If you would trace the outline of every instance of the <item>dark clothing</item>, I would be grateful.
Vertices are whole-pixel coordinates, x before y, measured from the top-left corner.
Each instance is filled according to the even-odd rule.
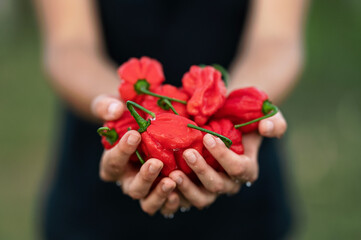
[[[189,212],[176,214],[174,219],[165,219],[160,214],[150,217],[141,210],[139,203],[124,195],[114,183],[104,183],[99,178],[99,162],[103,149],[96,131],[97,127],[81,119],[68,110],[64,110],[63,132],[61,138],[62,145],[57,159],[58,163],[52,186],[48,195],[44,222],[46,239],[53,239],[208,239],[281,239],[290,229],[290,217],[287,199],[284,190],[280,159],[275,140],[265,139],[262,145],[259,158],[260,172],[258,181],[250,188],[244,187],[237,195],[220,197],[207,209],[200,211],[194,208]],[[249,2],[240,0],[207,1],[169,0],[98,0],[107,51],[112,60],[120,64],[132,57],[148,56],[159,60],[163,65],[167,82],[179,86],[181,77],[189,68],[191,64],[207,64],[218,63],[228,67],[234,55],[241,36]]]

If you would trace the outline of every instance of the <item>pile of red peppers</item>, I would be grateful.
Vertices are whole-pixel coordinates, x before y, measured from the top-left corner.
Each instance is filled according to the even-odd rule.
[[[142,164],[150,158],[156,158],[162,161],[164,165],[161,174],[167,176],[174,170],[179,169],[193,179],[194,174],[183,158],[183,153],[186,149],[193,148],[202,154],[208,164],[218,171],[225,171],[203,145],[203,137],[207,132],[218,137],[233,151],[238,154],[243,154],[242,134],[258,130],[258,121],[272,116],[278,112],[278,108],[269,101],[267,94],[254,87],[249,87],[235,90],[227,96],[226,84],[228,75],[224,68],[216,64],[211,66],[199,65],[192,65],[182,78],[182,87],[180,88],[164,83],[165,79],[162,66],[157,60],[146,57],[132,58],[119,67],[118,74],[120,79],[119,92],[122,100],[126,102],[128,110],[118,120],[106,122],[98,131],[102,138],[104,148],[109,149],[116,145],[121,137],[130,129],[137,130],[141,133],[142,140],[136,152],[130,160],[135,164]]]

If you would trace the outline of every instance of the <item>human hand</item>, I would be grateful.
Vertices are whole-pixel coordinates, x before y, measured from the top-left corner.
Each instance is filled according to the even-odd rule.
[[[164,164],[159,159],[150,159],[143,164],[139,169],[129,162],[129,158],[133,155],[141,140],[141,136],[137,131],[131,130],[126,133],[120,140],[118,144],[111,149],[105,150],[102,156],[100,164],[100,177],[103,181],[114,182],[121,186],[124,194],[128,195],[134,199],[139,199],[142,210],[151,215],[155,214],[159,209],[164,216],[170,216],[180,208],[181,200],[179,194],[173,191],[177,184],[171,179],[167,177],[163,178],[153,189],[152,186],[159,174]],[[101,95],[94,99],[91,109],[94,115],[98,118],[103,120],[116,120],[121,116],[125,109],[124,103],[115,98],[104,95]]]
[[[226,173],[217,172],[207,164],[203,157],[195,149],[189,149],[185,151],[183,156],[190,167],[196,174],[201,182],[203,186],[198,186],[191,181],[183,172],[177,170],[171,173],[170,177],[177,183],[177,187],[184,197],[194,206],[201,209],[213,203],[219,194],[235,194],[240,190],[242,183],[246,183],[250,184],[257,180],[258,176],[258,152],[262,140],[262,136],[271,137],[281,137],[286,130],[287,126],[286,122],[281,113],[277,113],[275,116],[261,121],[259,125],[259,133],[251,133],[243,135],[244,155],[239,155],[228,149],[220,139],[209,134],[205,135],[203,141],[205,146],[208,150],[224,169]]]

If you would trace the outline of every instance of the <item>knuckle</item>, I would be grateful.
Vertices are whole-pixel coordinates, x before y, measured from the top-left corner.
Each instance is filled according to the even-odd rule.
[[[244,166],[241,162],[237,162],[230,170],[229,174],[234,177],[237,177],[243,175],[245,171],[245,167]]]
[[[146,173],[147,172],[142,171],[141,174],[141,178],[144,183],[149,183],[149,184],[153,183],[154,179],[154,176]]]
[[[223,192],[224,190],[224,185],[225,185],[223,181],[215,181],[212,185],[211,189],[210,190],[211,192],[216,193]]]
[[[209,203],[204,197],[202,197],[197,199],[196,199],[193,204],[197,209],[201,210],[210,204]]]
[[[141,204],[141,209],[146,213],[151,216],[154,215],[155,211],[151,208],[152,207],[146,204]]]
[[[207,171],[206,167],[203,165],[198,165],[194,167],[194,170],[197,174],[202,175],[206,175]]]
[[[101,180],[105,182],[109,182],[113,180],[112,179],[104,170],[100,170],[99,172],[99,176]]]
[[[129,191],[128,195],[133,199],[136,200],[142,199],[144,196],[144,194],[142,192],[138,191]]]
[[[131,155],[134,151],[133,151],[132,147],[129,146],[124,143],[120,143],[119,145],[118,143],[118,151],[117,151],[119,155],[123,156],[127,156]]]
[[[254,171],[256,172],[252,174],[249,180],[249,181],[254,182],[258,179],[259,173],[258,171]]]
[[[239,192],[241,188],[241,186],[240,185],[236,185],[231,189],[230,194],[235,194]]]
[[[219,146],[215,152],[216,157],[215,155],[215,157],[218,159],[225,159],[227,156],[227,152],[225,148],[224,150],[224,148],[220,146],[220,148]]]
[[[115,159],[110,159],[107,164],[107,168],[111,171],[115,173],[116,173],[120,172],[121,166],[120,162]]]

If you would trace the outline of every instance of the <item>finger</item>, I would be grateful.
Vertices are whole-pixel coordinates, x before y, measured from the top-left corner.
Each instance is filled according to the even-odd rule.
[[[206,189],[211,192],[216,193],[223,193],[225,189],[224,188],[224,181],[221,177],[219,173],[216,172],[213,168],[208,165],[203,157],[196,150],[192,149],[186,149],[188,150],[184,151],[183,156],[186,161],[188,165],[195,173]]]
[[[192,205],[191,204],[183,195],[182,193],[178,191],[178,192],[180,199],[180,211],[183,212],[188,212],[190,210]]]
[[[234,152],[226,147],[224,143],[217,137],[215,137],[209,134],[206,134],[203,139],[204,145],[213,156],[230,176],[243,182],[247,182],[248,181],[252,182],[256,180],[258,176],[258,169],[257,158],[254,157],[254,149],[258,149],[257,146],[247,145],[251,150],[248,149],[246,154],[246,147],[244,145],[245,151],[245,155],[239,155]],[[250,139],[254,141],[254,145],[257,145],[258,143],[257,139]],[[257,137],[252,134],[247,134],[253,137]],[[247,154],[251,154],[252,158],[251,156]]]
[[[127,178],[123,180],[122,187],[124,193],[128,195],[134,199],[139,199],[143,198],[147,195],[148,195],[150,189],[155,179],[156,179],[160,172],[163,166],[163,164],[160,160],[156,159],[150,159],[144,163],[141,167],[139,171],[135,176],[134,178]]]
[[[177,211],[180,206],[180,199],[179,194],[175,193],[177,192],[172,192],[168,197],[164,205],[161,210],[161,212],[164,216],[166,218],[172,218],[174,217],[174,213]]]
[[[224,182],[224,193],[230,195],[231,195],[235,194],[239,192],[241,188],[241,181],[232,179],[231,180],[230,176],[229,176],[224,173],[219,173],[221,177]]]
[[[184,173],[178,170],[172,172],[169,176],[172,179],[177,183],[177,187],[182,194],[191,204],[199,209],[201,209],[209,205],[214,202],[217,197],[217,194],[208,191],[200,187],[195,185]]]
[[[106,121],[115,120],[119,118],[121,116],[125,109],[124,103],[118,99],[116,98],[105,95],[100,95],[94,99],[91,104],[91,110],[94,116],[101,119]]]
[[[259,133],[263,136],[268,137],[278,137],[278,138],[282,137],[285,132],[287,129],[287,123],[281,112],[279,112],[274,116],[260,121],[258,129],[259,129]]]
[[[163,205],[172,191],[173,191],[176,186],[176,183],[172,180],[170,178],[166,177],[167,178],[164,178],[159,182],[155,188],[147,197],[140,200],[140,204],[143,211],[151,215],[155,214]]]
[[[122,137],[117,145],[111,149],[104,152],[100,164],[100,178],[105,181],[115,181],[119,179],[124,169],[124,167],[127,163],[130,157],[135,151],[137,147],[140,142],[141,138],[140,134],[136,131],[133,130],[129,131]]]

